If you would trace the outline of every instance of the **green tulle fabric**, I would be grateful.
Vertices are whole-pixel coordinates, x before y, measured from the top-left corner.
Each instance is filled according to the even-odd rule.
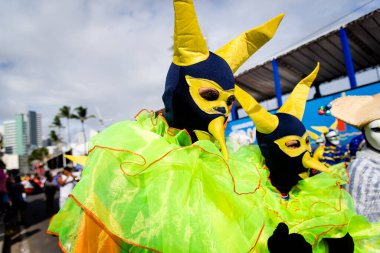
[[[224,160],[216,144],[205,140],[192,143],[187,132],[169,128],[163,117],[155,117],[152,112],[143,111],[136,117],[136,121],[126,121],[115,124],[94,137],[91,141],[89,154],[81,180],[73,190],[72,196],[51,222],[49,232],[59,235],[60,244],[65,252],[75,252],[76,241],[80,235],[81,218],[85,212],[90,215],[112,236],[119,240],[120,252],[267,252],[267,241],[279,222],[285,222],[289,227],[291,233],[301,233],[313,247],[313,252],[328,252],[323,237],[343,237],[348,231],[354,238],[357,252],[369,252],[370,247],[376,248],[380,229],[377,225],[369,224],[365,218],[355,215],[351,196],[339,186],[348,181],[344,166],[335,166],[332,174],[322,174],[303,180],[291,190],[289,201],[282,199],[280,193],[270,184],[269,173],[257,146],[243,147],[231,154],[228,163]],[[96,244],[98,238],[87,238]]]
[[[259,167],[261,182],[261,189],[266,191],[261,207],[265,209],[266,219],[273,226],[281,222],[285,222],[289,227],[290,233],[297,233],[302,235],[309,244],[313,245],[313,252],[328,252],[327,246],[322,238],[341,238],[348,232],[353,237],[355,245],[355,252],[378,252],[380,243],[380,224],[370,224],[365,217],[357,215],[354,210],[354,204],[352,199],[348,192],[340,187],[349,182],[348,174],[344,162],[330,167],[332,173],[322,173],[315,176],[302,180],[290,191],[288,200],[282,199],[281,195],[268,179],[269,175],[268,169],[264,166]],[[254,156],[261,156],[260,149],[256,146],[241,147],[237,153],[242,161],[247,161]]]

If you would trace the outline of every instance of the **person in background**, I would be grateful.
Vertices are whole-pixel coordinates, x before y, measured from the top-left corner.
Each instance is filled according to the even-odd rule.
[[[43,189],[45,194],[46,200],[46,213],[49,214],[54,213],[54,197],[56,192],[58,188],[58,184],[57,183],[54,179],[50,171],[46,171],[45,173],[46,181],[45,180],[44,185]]]
[[[14,181],[10,186],[9,190],[9,194],[12,205],[11,210],[12,208],[12,216],[16,215],[18,219],[18,216],[20,213],[20,224],[24,224],[23,225],[27,224],[27,212],[26,214],[27,207],[27,203],[24,197],[25,190],[23,185],[21,182],[21,178],[18,174],[18,176],[15,176]]]
[[[9,202],[7,192],[6,183],[7,179],[7,175],[4,170],[5,170],[6,166],[4,162],[0,159],[0,214],[1,214],[5,213],[9,204]]]
[[[380,93],[373,96],[348,96],[339,98],[333,101],[331,111],[333,116],[362,131],[366,142],[363,148],[356,153],[356,157],[349,165],[347,169],[350,176],[350,181],[346,188],[353,198],[355,202],[355,208],[358,213],[367,217],[370,222],[380,222],[380,131]]]
[[[59,184],[60,186],[60,190],[59,207],[62,208],[64,203],[65,203],[70,194],[74,187],[76,183],[76,179],[72,174],[73,169],[70,167],[64,167],[63,172],[58,179]]]
[[[33,176],[33,177],[30,181],[31,185],[32,183],[33,189],[33,194],[35,194],[43,192],[43,185],[40,178],[39,174],[35,173]]]
[[[364,147],[365,143],[365,138],[363,134],[361,134],[357,136],[353,138],[352,138],[348,146],[350,158],[351,160],[355,158],[356,158],[356,153],[362,149]]]
[[[324,165],[328,167],[343,162],[347,162],[349,158],[349,154],[347,148],[341,145],[340,140],[339,131],[335,128],[337,128],[338,121],[336,120],[330,127],[320,126],[312,126],[313,129],[322,133],[325,141],[324,145],[321,145],[315,152],[315,157],[321,161]]]

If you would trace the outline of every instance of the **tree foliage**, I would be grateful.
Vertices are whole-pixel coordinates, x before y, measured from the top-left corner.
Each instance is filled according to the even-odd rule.
[[[33,150],[31,154],[29,155],[28,159],[29,163],[35,160],[38,160],[43,162],[45,157],[47,157],[49,153],[47,148],[43,147],[42,148],[38,148]]]
[[[49,134],[49,138],[55,143],[56,143],[56,144],[61,142],[61,139],[60,138],[54,130],[51,130]]]
[[[76,114],[73,114],[72,117],[73,118],[80,120],[81,123],[83,123],[87,120],[91,118],[95,118],[95,115],[91,115],[87,116],[87,108],[85,107],[80,106],[75,108]]]
[[[55,128],[59,129],[64,128],[60,119],[60,117],[61,116],[57,115],[53,118],[52,124],[48,127]]]
[[[59,109],[59,113],[58,116],[62,118],[71,119],[72,117],[71,111],[71,107],[69,106],[65,106],[67,105],[63,106]]]
[[[70,119],[74,118],[73,117],[73,114],[71,112],[71,107],[69,106],[63,105],[59,110],[59,112],[57,116],[62,118],[66,118],[67,120],[67,126],[68,140],[67,138],[68,143],[71,143],[70,123]]]
[[[94,117],[96,116],[92,115],[87,116],[87,108],[80,106],[76,108],[75,107],[76,114],[72,115],[73,118],[80,120],[80,121],[82,125],[82,129],[84,140],[84,151],[85,155],[87,152],[86,148],[86,144],[87,140],[86,141],[85,127],[84,125],[85,121],[91,118],[96,118]]]

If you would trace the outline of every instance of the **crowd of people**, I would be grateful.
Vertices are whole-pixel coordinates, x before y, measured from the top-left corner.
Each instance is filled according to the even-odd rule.
[[[47,215],[54,215],[64,203],[73,188],[80,178],[80,171],[74,171],[73,167],[71,166],[64,167],[60,172],[47,170],[43,175],[36,173],[32,175],[28,174],[21,176],[17,170],[6,170],[6,165],[0,158],[0,216],[4,224],[9,227],[16,227],[19,225],[28,225],[28,195],[39,194],[45,194],[45,210]],[[59,192],[59,206],[55,206],[56,192]]]

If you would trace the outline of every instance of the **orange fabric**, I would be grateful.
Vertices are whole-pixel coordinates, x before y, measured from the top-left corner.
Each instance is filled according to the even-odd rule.
[[[342,132],[345,131],[346,131],[346,127],[344,122],[338,119],[338,126],[337,127],[338,131]]]
[[[105,231],[89,216],[85,213],[83,213],[83,217],[81,222],[81,226],[78,235],[78,240],[76,244],[75,252],[82,253],[93,253],[102,252],[113,253],[117,253],[121,252],[120,243],[117,242],[118,239],[112,237]]]

